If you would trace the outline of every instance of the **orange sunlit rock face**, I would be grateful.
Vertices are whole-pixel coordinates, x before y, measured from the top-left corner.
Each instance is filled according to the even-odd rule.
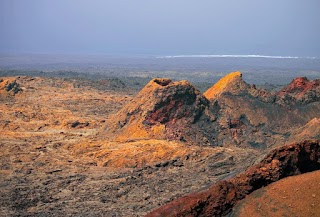
[[[227,75],[222,78],[215,84],[203,94],[208,99],[214,99],[221,95],[221,93],[226,92],[231,88],[235,88],[232,86],[236,85],[237,82],[242,81],[242,76],[241,72],[237,71],[238,72],[233,72]]]

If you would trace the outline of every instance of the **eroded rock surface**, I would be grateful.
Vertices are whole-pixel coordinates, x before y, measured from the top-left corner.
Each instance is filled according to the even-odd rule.
[[[120,140],[127,139],[142,139],[151,138],[184,141],[201,144],[214,144],[215,129],[210,125],[211,121],[210,116],[206,114],[206,110],[209,106],[208,100],[196,89],[187,81],[181,81],[173,82],[169,79],[162,79],[158,78],[150,81],[133,100],[117,113],[111,120],[111,128],[116,135],[116,139]]]
[[[297,77],[299,78],[295,78],[292,82],[277,93],[280,102],[291,103],[293,102],[291,101],[297,101],[301,103],[308,103],[318,101],[320,98],[320,80],[318,79],[314,80],[310,80],[305,77]]]

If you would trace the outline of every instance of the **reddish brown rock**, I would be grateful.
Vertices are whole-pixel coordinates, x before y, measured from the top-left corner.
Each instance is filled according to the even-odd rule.
[[[150,81],[138,94],[133,100],[122,109],[111,119],[110,123],[113,134],[116,135],[116,140],[128,140],[151,139],[165,139],[182,141],[186,141],[193,144],[214,144],[214,137],[215,133],[213,127],[209,116],[204,112],[209,106],[209,102],[192,84],[187,81],[181,81],[173,82],[169,79],[161,78],[157,78]]]
[[[309,80],[305,77],[297,77],[287,86],[280,91],[279,94],[280,95],[284,95],[290,93],[299,93],[297,94],[302,95],[304,94],[308,91],[314,89],[319,86],[319,80]]]
[[[189,82],[177,82],[173,85],[169,86],[172,80],[166,79],[154,79],[155,82],[162,86],[167,86],[167,88],[159,89],[155,89],[153,94],[156,96],[153,109],[147,113],[145,124],[150,125],[154,125],[158,123],[176,122],[179,119],[188,119],[188,122],[193,123],[201,116],[204,110],[208,105],[208,101],[202,96],[200,92],[193,87]]]
[[[228,215],[228,217],[245,217],[252,216],[256,217],[281,216],[288,216],[289,212],[293,216],[301,216],[306,217],[315,216],[319,216],[320,211],[319,200],[320,190],[319,186],[320,174],[320,170],[315,171],[285,178],[278,181],[256,191],[249,195],[238,203]]]
[[[167,216],[222,216],[227,214],[237,202],[255,190],[286,177],[312,171],[320,169],[320,140],[315,140],[313,141],[307,141],[300,143],[284,146],[278,149],[274,150],[269,154],[258,164],[246,170],[244,173],[240,174],[233,178],[221,181],[215,184],[207,190],[182,197],[169,203],[168,204],[153,211],[147,215],[148,217]]]
[[[285,102],[289,102],[295,100],[303,102],[312,102],[316,101],[320,99],[320,81],[319,79],[313,80],[309,80],[305,77],[299,77],[294,79],[291,83],[278,92],[277,95],[279,99]]]

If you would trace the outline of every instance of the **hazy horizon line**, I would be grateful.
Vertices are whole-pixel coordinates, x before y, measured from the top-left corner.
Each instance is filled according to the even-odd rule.
[[[17,56],[34,56],[32,55],[39,56],[75,56],[73,57],[80,56],[98,56],[121,57],[142,57],[147,58],[145,57],[161,59],[180,58],[259,58],[280,59],[320,59],[320,57],[310,56],[289,56],[273,55],[251,54],[191,54],[171,55],[149,54],[126,54],[112,53],[114,54],[108,53],[57,53],[35,52],[17,53],[5,52],[0,52],[0,57]]]
[[[281,59],[298,59],[302,58],[307,59],[317,59],[317,57],[307,57],[289,56],[284,56],[274,55],[276,56],[270,55],[251,55],[253,54],[245,55],[236,55],[230,54],[232,55],[226,54],[228,55],[225,54],[221,55],[171,55],[159,56],[156,58],[262,58]]]

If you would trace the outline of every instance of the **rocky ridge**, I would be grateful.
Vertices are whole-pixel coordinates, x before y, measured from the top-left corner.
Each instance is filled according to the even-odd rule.
[[[316,100],[320,95],[317,91],[317,80],[309,82],[304,88],[295,90],[293,94],[303,98],[304,102],[292,97],[290,101],[284,101],[278,92],[270,92],[256,87],[254,84],[250,85],[243,80],[241,72],[233,72],[223,78],[207,91],[203,94],[209,99],[211,104],[215,104],[220,109],[216,112],[217,120],[217,139],[219,145],[231,145],[264,149],[273,145],[285,143],[288,138],[294,129],[301,127],[307,124],[311,119],[320,117],[318,111],[320,106],[319,100]],[[283,89],[287,91],[294,81]]]
[[[258,88],[254,84],[250,85],[244,81],[240,72],[232,72],[221,79],[203,94],[202,94],[187,81],[178,81],[174,82],[169,79],[157,78],[150,81],[139,93],[136,97],[115,115],[111,118],[108,125],[109,133],[116,141],[134,141],[144,139],[162,139],[173,140],[190,144],[218,146],[236,146],[263,149],[280,143],[285,143],[293,129],[301,127],[308,123],[312,118],[318,118],[319,100],[307,100],[311,92],[315,94],[312,99],[317,99],[320,95],[317,91],[317,80],[310,82],[293,93],[304,99],[303,103],[292,98],[291,102],[284,102],[281,97],[284,91],[276,92],[271,92]],[[291,83],[284,90],[290,89]]]

